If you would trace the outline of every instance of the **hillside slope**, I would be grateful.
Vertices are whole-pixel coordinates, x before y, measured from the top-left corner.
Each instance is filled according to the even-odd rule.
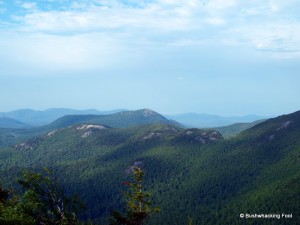
[[[5,117],[0,117],[0,128],[11,128],[15,129],[24,128],[29,128],[30,126],[23,123],[17,120],[11,118]]]
[[[0,147],[3,147],[11,145],[35,136],[42,135],[53,130],[59,129],[77,124],[84,123],[104,125],[108,127],[123,128],[136,126],[150,124],[168,124],[177,126],[181,126],[180,124],[174,121],[170,121],[158,113],[153,111],[149,109],[143,109],[135,111],[124,111],[116,113],[105,115],[72,115],[64,116],[47,125],[33,128],[31,129],[6,129],[0,128]]]
[[[243,131],[248,129],[256,125],[265,121],[266,120],[258,120],[253,122],[247,123],[237,123],[226,126],[220,127],[216,127],[212,129],[214,129],[221,133],[223,136],[227,138],[232,137],[237,135]]]
[[[101,115],[111,114],[123,111],[127,111],[125,110],[119,110],[103,111],[99,111],[94,109],[82,110],[78,110],[63,108],[50,108],[52,109],[43,110],[21,109],[8,112],[0,112],[0,116],[5,117],[7,117],[21,121],[24,123],[29,124],[33,126],[40,126],[48,124],[61,117],[68,115],[84,115],[88,114]]]
[[[174,121],[170,121],[158,113],[149,109],[140,109],[142,110],[130,111],[124,111],[112,114],[106,115],[71,115],[65,116],[44,127],[48,129],[53,128],[60,128],[76,124],[83,123],[87,123],[100,124],[112,127],[119,128],[136,126],[146,124],[152,124],[159,123],[163,124],[180,125]]]
[[[300,221],[299,215],[300,207],[300,111],[295,113],[268,120],[257,125],[243,132],[236,137],[225,141],[220,134],[213,130],[185,129],[170,125],[162,124],[125,128],[111,128],[97,124],[79,124],[50,131],[45,135],[20,143],[12,148],[1,148],[0,153],[0,174],[4,183],[8,183],[26,167],[31,167],[37,169],[46,166],[51,167],[59,177],[62,183],[70,193],[78,193],[86,203],[89,208],[83,216],[103,223],[107,222],[107,217],[112,209],[120,208],[123,203],[121,199],[122,181],[126,180],[123,171],[135,161],[143,161],[143,167],[146,172],[145,181],[145,187],[153,193],[154,203],[162,208],[161,214],[155,215],[148,224],[186,224],[188,216],[192,218],[195,224],[212,225],[266,224],[298,225]],[[246,214],[293,214],[293,218],[247,219],[240,218],[241,213]]]

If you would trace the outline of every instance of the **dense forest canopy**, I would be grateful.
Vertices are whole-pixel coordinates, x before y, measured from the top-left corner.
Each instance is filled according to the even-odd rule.
[[[28,168],[38,174],[47,166],[55,175],[55,180],[59,180],[59,186],[68,199],[76,193],[85,205],[86,210],[80,208],[77,219],[83,221],[91,220],[95,224],[108,224],[112,211],[121,211],[127,205],[123,195],[126,178],[124,171],[137,160],[143,162],[142,168],[145,173],[143,180],[143,186],[152,196],[153,206],[160,206],[160,213],[154,214],[146,221],[148,225],[161,224],[185,224],[190,223],[207,225],[212,224],[242,224],[246,219],[247,224],[299,224],[299,213],[300,192],[300,166],[299,162],[300,140],[300,112],[291,114],[268,120],[242,132],[237,136],[226,140],[216,130],[186,129],[170,124],[152,124],[120,128],[107,127],[96,124],[77,124],[49,131],[45,133],[20,142],[10,147],[1,147],[0,152],[0,172],[2,185],[1,194],[2,203],[12,207],[25,192],[18,184],[17,178],[21,179],[22,173]],[[284,213],[293,217],[270,218],[266,219],[256,218],[240,218],[240,214],[249,215],[275,215]],[[7,191],[14,188],[16,194]],[[33,178],[39,179],[32,174]]]

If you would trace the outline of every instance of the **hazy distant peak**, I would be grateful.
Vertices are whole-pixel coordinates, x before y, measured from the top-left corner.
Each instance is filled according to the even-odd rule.
[[[144,109],[142,109],[131,111],[124,111],[119,113],[122,115],[137,115],[141,116],[141,115],[146,118],[150,118],[159,117],[165,118],[160,114],[159,113],[147,108]]]
[[[0,116],[0,127],[3,128],[22,128],[29,127],[29,126],[23,123],[22,122],[12,118],[6,117],[4,117]]]
[[[160,114],[150,109],[146,109],[148,108],[144,109],[143,108],[143,113],[144,117],[149,118],[147,117],[161,116]]]

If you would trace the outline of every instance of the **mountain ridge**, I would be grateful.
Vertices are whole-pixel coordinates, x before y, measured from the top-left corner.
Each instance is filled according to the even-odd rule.
[[[18,129],[25,128],[29,128],[32,127],[22,122],[15,119],[14,119],[7,117],[0,117],[0,128],[11,128]]]
[[[259,120],[247,123],[235,123],[230,125],[219,127],[212,128],[218,131],[226,138],[228,138],[233,137],[237,135],[243,131],[248,129],[256,125],[265,121],[267,120],[265,119],[261,119],[263,120]]]
[[[45,110],[22,109],[5,112],[0,112],[0,117],[7,117],[18,120],[26,124],[33,126],[43,126],[53,122],[58,119],[64,116],[69,115],[105,115],[112,114],[124,111],[137,111],[135,110],[121,109],[102,111],[94,109],[86,109],[80,110],[65,108],[50,108]],[[161,114],[166,118],[170,120],[174,120],[181,124],[185,125],[187,127],[206,128],[210,128],[230,125],[236,123],[252,122],[256,120],[269,118],[255,115],[235,116],[221,116],[213,114],[201,113],[182,113],[180,114],[175,114],[171,115],[167,114]]]
[[[99,124],[111,127],[119,128],[123,127],[136,126],[146,124],[156,123],[171,124],[179,126],[181,125],[177,123],[169,120],[160,114],[152,110],[148,109],[139,109],[141,110],[127,111],[123,111],[112,114],[104,115],[68,115],[58,119],[52,123],[48,125],[44,126],[44,128],[59,128],[72,125],[79,123],[86,123]]]
[[[213,114],[199,113],[182,113],[180,114],[166,115],[166,118],[175,120],[184,125],[187,127],[206,128],[211,128],[225,126],[231,125],[237,123],[248,123],[263,119],[267,119],[269,117],[255,115],[235,116],[221,116]]]
[[[155,204],[161,206],[162,212],[149,221],[150,225],[162,224],[173,225],[175,220],[177,224],[185,224],[188,217],[192,218],[195,224],[204,225],[243,224],[245,220],[238,218],[241,213],[263,213],[286,212],[294,214],[293,219],[288,221],[292,225],[298,225],[300,220],[298,215],[300,198],[300,163],[300,111],[267,120],[244,131],[230,140],[223,139],[211,129],[185,129],[166,124],[147,124],[139,126],[123,128],[114,128],[98,126],[91,124],[76,124],[72,126],[50,131],[42,136],[22,142],[9,148],[0,148],[0,176],[7,182],[11,181],[12,176],[19,173],[22,168],[32,167],[36,169],[48,166],[55,171],[68,191],[80,194],[88,206],[88,211],[84,218],[90,218],[103,224],[112,209],[121,207],[120,198],[120,191],[124,177],[122,172],[135,161],[143,161],[143,168],[146,172],[145,185],[153,194]],[[260,225],[270,225],[270,220],[260,220]],[[286,225],[287,220],[275,220],[276,224]],[[256,224],[257,220],[253,220],[251,224]]]
[[[12,144],[16,144],[19,140],[23,140],[58,129],[73,125],[82,123],[103,125],[108,127],[123,128],[142,125],[151,124],[168,124],[181,127],[182,126],[175,121],[171,121],[167,119],[158,113],[152,110],[148,109],[139,109],[141,110],[129,111],[123,111],[112,114],[104,115],[70,115],[64,116],[47,125],[36,127],[29,129],[12,129],[8,131],[7,129],[0,129],[0,146],[6,146]]]
[[[68,115],[81,115],[88,114],[103,115],[110,114],[122,111],[126,111],[126,109],[120,109],[105,111],[101,111],[94,109],[78,110],[74,109],[62,108],[48,108],[50,109],[43,110],[23,109],[15,110],[7,112],[0,112],[0,117],[7,117],[18,120],[26,124],[28,124],[34,126],[39,126],[46,125],[63,116]]]

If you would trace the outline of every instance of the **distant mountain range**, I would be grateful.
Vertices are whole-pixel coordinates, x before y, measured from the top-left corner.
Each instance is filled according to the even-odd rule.
[[[130,111],[124,111],[106,115],[70,115],[64,116],[56,120],[52,123],[43,127],[44,128],[60,128],[77,124],[82,123],[99,124],[107,126],[116,128],[129,127],[148,124],[154,124],[158,123],[163,124],[168,124],[178,126],[180,126],[180,124],[174,121],[169,120],[160,114],[152,110],[148,109],[140,109],[142,110]]]
[[[126,111],[126,109],[121,109],[106,111],[99,111],[94,109],[82,110],[78,110],[62,108],[53,108],[41,111],[29,109],[23,109],[7,112],[0,112],[0,118],[2,117],[6,117],[14,119],[26,124],[33,126],[39,126],[46,125],[52,122],[57,119],[66,115],[84,115],[89,114],[100,115],[104,115],[111,114],[123,111]]]
[[[260,116],[256,115],[236,116],[225,117],[212,114],[208,114],[200,113],[202,114],[192,113],[182,113],[184,114],[166,115],[166,118],[174,120],[182,124],[187,127],[204,128],[209,128],[225,126],[231,125],[237,123],[250,123],[258,120],[267,119],[267,117]]]
[[[96,115],[92,114],[82,115],[69,115],[61,117],[57,119],[51,123],[46,125],[35,127],[30,127],[23,125],[24,124],[13,119],[3,119],[3,126],[2,128],[0,122],[0,146],[5,146],[10,145],[31,137],[43,134],[49,131],[58,129],[79,124],[91,124],[102,125],[107,127],[120,128],[126,128],[150,124],[167,124],[176,126],[181,127],[181,125],[175,121],[168,120],[165,117],[154,111],[149,109],[140,109],[142,110],[130,111],[123,111],[105,115]],[[57,110],[61,113],[64,112],[74,112],[69,110]],[[79,113],[88,112],[92,112],[90,111],[74,111]],[[55,113],[57,116],[59,113]],[[12,122],[8,123],[8,120]],[[44,115],[49,115],[45,114],[41,113]],[[5,120],[7,122],[4,124]]]
[[[238,117],[224,117],[208,114],[198,114],[192,113],[164,116],[149,109],[145,109],[133,111],[119,109],[110,111],[99,111],[94,109],[84,110],[77,110],[61,108],[57,108],[55,109],[48,109],[43,111],[39,111],[27,109],[23,109],[4,113],[0,113],[0,128],[11,129],[11,131],[8,136],[7,131],[0,131],[0,146],[6,143],[9,144],[15,143],[18,138],[27,138],[53,129],[57,129],[68,126],[81,123],[88,123],[105,125],[105,126],[118,128],[125,127],[136,126],[146,124],[160,123],[173,125],[181,127],[213,128],[220,132],[225,137],[230,137],[263,121],[263,119],[255,120],[262,117],[253,115]],[[1,137],[4,141],[1,141]]]
[[[85,115],[108,115],[123,112],[130,111],[125,109],[119,109],[107,111],[100,111],[95,109],[79,110],[70,109],[64,108],[54,108],[41,111],[29,109],[22,109],[9,112],[0,112],[0,118],[2,117],[10,118],[18,121],[18,123],[22,123],[26,126],[40,126],[47,125],[64,116]],[[255,115],[239,116],[225,117],[211,114],[183,113],[184,114],[166,115],[162,115],[167,119],[176,121],[184,126],[188,127],[203,128],[209,128],[225,126],[230,125],[236,123],[250,123],[254,121],[268,118],[260,116]],[[0,127],[11,128],[17,128],[18,126],[13,124],[10,127],[8,122],[4,127],[0,122]]]
[[[230,139],[224,139],[218,131],[210,129],[182,128],[174,124],[164,124],[169,120],[149,109],[113,114],[108,117],[82,116],[62,117],[49,126],[47,132],[37,134],[7,147],[0,147],[0,172],[1,184],[15,185],[13,177],[19,177],[23,169],[30,168],[38,170],[46,166],[52,169],[68,192],[79,194],[86,204],[87,210],[82,217],[86,219],[91,219],[98,224],[107,224],[108,217],[112,209],[119,209],[124,202],[120,201],[124,188],[122,182],[130,178],[124,176],[124,172],[134,161],[142,161],[145,172],[145,189],[150,190],[154,200],[154,204],[160,206],[161,212],[149,220],[147,224],[151,225],[164,224],[168,225],[187,224],[188,217],[193,220],[193,224],[206,225],[221,225],[226,224],[239,225],[244,223],[266,225],[272,224],[287,225],[298,225],[300,220],[298,213],[300,209],[300,111],[261,122]],[[240,219],[241,214],[293,214],[292,219]],[[12,130],[2,128],[1,132],[12,135]]]
[[[0,117],[0,128],[13,128],[18,129],[25,128],[29,128],[30,126],[23,123],[15,119],[14,119],[7,117]]]

